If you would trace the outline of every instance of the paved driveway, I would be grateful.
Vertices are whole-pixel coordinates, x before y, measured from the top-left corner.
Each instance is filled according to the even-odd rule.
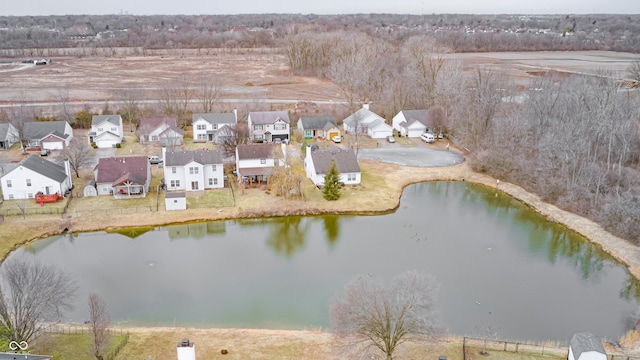
[[[422,146],[411,147],[407,147],[397,144],[391,144],[384,147],[376,148],[360,149],[358,156],[360,158],[368,159],[405,166],[422,167],[438,167],[455,165],[463,162],[464,158],[461,154],[451,151],[430,148]]]

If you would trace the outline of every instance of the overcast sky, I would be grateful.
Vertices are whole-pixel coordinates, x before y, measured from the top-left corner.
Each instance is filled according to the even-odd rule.
[[[113,14],[126,13],[140,15],[165,14],[220,14],[265,13],[339,14],[354,13],[397,13],[420,14],[446,13],[483,14],[587,14],[605,13],[636,14],[640,13],[640,0],[443,0],[318,0],[202,0],[108,0],[104,1],[86,0],[2,0],[0,15],[54,15],[77,14]]]

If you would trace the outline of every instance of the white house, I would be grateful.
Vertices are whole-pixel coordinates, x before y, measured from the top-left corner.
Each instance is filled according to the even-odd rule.
[[[69,123],[65,121],[40,121],[36,122],[24,122],[23,135],[26,141],[28,147],[39,147],[43,149],[56,150],[61,150],[67,147],[73,137],[73,131]]]
[[[191,151],[170,151],[163,147],[164,177],[165,184],[168,191],[195,191],[209,189],[224,188],[224,169],[221,151],[208,149]]]
[[[141,118],[138,133],[141,144],[154,143],[158,143],[164,146],[175,146],[183,144],[184,132],[177,127],[177,118]]]
[[[340,136],[341,132],[337,125],[335,117],[329,116],[313,116],[309,117],[301,117],[297,123],[297,128],[304,133],[305,138],[310,138],[317,139],[315,138],[331,139],[335,136]]]
[[[10,148],[14,144],[18,141],[18,133],[15,127],[10,123],[0,123],[0,150],[6,150]]]
[[[232,129],[237,123],[237,109],[234,109],[234,113],[216,113],[194,114],[192,116],[193,136],[194,142],[208,142],[220,143],[224,141],[224,139],[233,135]]]
[[[344,149],[334,146],[322,150],[318,149],[312,150],[311,146],[307,146],[304,164],[306,175],[316,186],[320,186],[324,184],[324,178],[330,166],[332,160],[334,161],[339,174],[339,182],[353,185],[361,183],[361,171],[354,151],[349,149]]]
[[[182,210],[186,210],[186,192],[181,192],[175,191],[177,192],[167,192],[165,195],[165,205],[166,211]]]
[[[97,192],[98,195],[113,195],[116,199],[145,197],[148,191],[151,178],[151,166],[146,156],[132,156],[128,157],[116,157],[100,158],[94,170],[94,174]]]
[[[72,188],[71,171],[70,165],[68,160],[62,165],[58,165],[39,156],[35,155],[31,155],[19,163],[17,167],[0,178],[0,182],[2,186],[2,192],[4,200],[23,199],[33,199],[36,193],[41,192],[44,194],[53,194],[57,193],[63,196],[66,192]]]
[[[393,128],[386,123],[384,118],[383,118],[369,110],[369,106],[365,103],[362,108],[343,120],[343,126],[345,133],[352,134],[366,135],[372,138],[379,139],[385,138],[393,135]]]
[[[290,139],[290,120],[287,111],[266,111],[264,112],[250,112],[248,118],[248,123],[250,138],[253,140],[261,140],[265,142],[279,141],[286,142]]]
[[[601,340],[597,338],[594,334],[587,332],[575,333],[570,342],[568,360],[607,360],[607,355],[605,351]]]
[[[87,136],[89,144],[95,143],[98,148],[105,148],[116,147],[116,144],[122,143],[124,140],[124,132],[122,118],[120,115],[94,115],[92,118],[92,124]]]
[[[238,145],[236,148],[236,167],[238,179],[243,182],[252,184],[265,182],[272,175],[274,166],[284,166],[286,151],[286,144],[279,145],[270,143],[272,144],[252,144]]]
[[[403,136],[410,137],[419,137],[429,129],[429,115],[427,110],[402,110],[392,118],[392,127],[396,130]]]

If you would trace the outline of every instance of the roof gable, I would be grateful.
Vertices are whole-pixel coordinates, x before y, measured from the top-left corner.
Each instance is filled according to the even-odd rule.
[[[140,128],[144,128],[155,129],[163,125],[170,127],[177,128],[177,118],[165,117],[167,118],[140,118]]]
[[[340,173],[354,173],[361,172],[354,150],[343,149],[333,146],[326,149],[311,151],[310,155],[313,161],[316,174],[326,174],[330,166],[332,158],[335,161],[336,167]]]
[[[357,120],[360,128],[363,124],[366,124],[378,119],[384,121],[382,117],[369,110],[370,109],[362,108],[357,111],[346,118],[343,122],[349,126],[355,126]]]
[[[57,121],[44,121],[26,122],[25,121],[23,131],[25,139],[42,139],[50,134],[55,133],[59,137],[66,139],[68,135],[64,133],[68,122],[61,120]]]
[[[252,124],[273,124],[279,120],[279,119],[283,121],[289,125],[290,121],[287,111],[266,111],[264,112],[250,112],[249,115]]]
[[[261,159],[272,158],[274,155],[274,151],[276,156],[281,157],[282,155],[280,145],[271,143],[267,144],[252,144],[238,145],[237,148],[238,160],[255,159]]]
[[[215,150],[205,149],[207,150],[183,151],[167,151],[165,154],[165,166],[183,166],[189,163],[194,162],[204,165],[215,164],[223,164],[222,154],[219,150]]]
[[[122,122],[122,119],[120,115],[94,115],[92,118],[92,126],[97,126],[105,122],[118,126],[121,126]]]
[[[132,156],[130,157],[118,157],[100,158],[95,168],[97,172],[96,179],[96,183],[113,183],[121,178],[136,179],[137,183],[142,184],[146,182],[148,174],[149,164],[148,158],[145,156]]]
[[[587,332],[582,332],[574,334],[570,342],[570,346],[574,355],[574,359],[578,360],[580,356],[583,352],[588,352],[593,351],[598,352],[604,354],[606,360],[606,353],[603,346],[602,341],[596,337],[593,333]]]
[[[192,123],[199,120],[203,120],[208,122],[212,124],[236,124],[236,118],[235,113],[205,113],[201,114],[192,114]]]
[[[304,130],[309,130],[320,129],[325,130],[329,129],[334,126],[338,126],[335,117],[327,116],[316,116],[314,117],[301,117],[299,121],[300,121]]]
[[[15,129],[11,123],[0,123],[0,140],[4,140],[8,139],[10,131],[10,129],[12,133],[15,133]]]

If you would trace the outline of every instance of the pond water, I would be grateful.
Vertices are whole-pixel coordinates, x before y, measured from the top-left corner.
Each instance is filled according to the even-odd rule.
[[[329,326],[328,309],[331,297],[358,274],[388,279],[407,270],[423,270],[433,274],[441,284],[438,301],[440,323],[453,334],[476,335],[489,327],[496,329],[498,337],[505,339],[567,341],[575,332],[590,331],[601,337],[617,340],[633,325],[632,315],[638,310],[639,287],[627,270],[580,236],[548,221],[519,202],[492,189],[464,182],[433,182],[412,185],[406,188],[396,213],[380,216],[339,216],[293,217],[199,223],[144,229],[125,229],[115,233],[97,232],[52,237],[24,247],[11,254],[9,258],[26,258],[61,267],[78,281],[79,288],[75,309],[67,315],[66,321],[82,322],[88,318],[87,297],[90,292],[98,293],[107,301],[112,319],[121,324],[145,325],[298,329]]]

